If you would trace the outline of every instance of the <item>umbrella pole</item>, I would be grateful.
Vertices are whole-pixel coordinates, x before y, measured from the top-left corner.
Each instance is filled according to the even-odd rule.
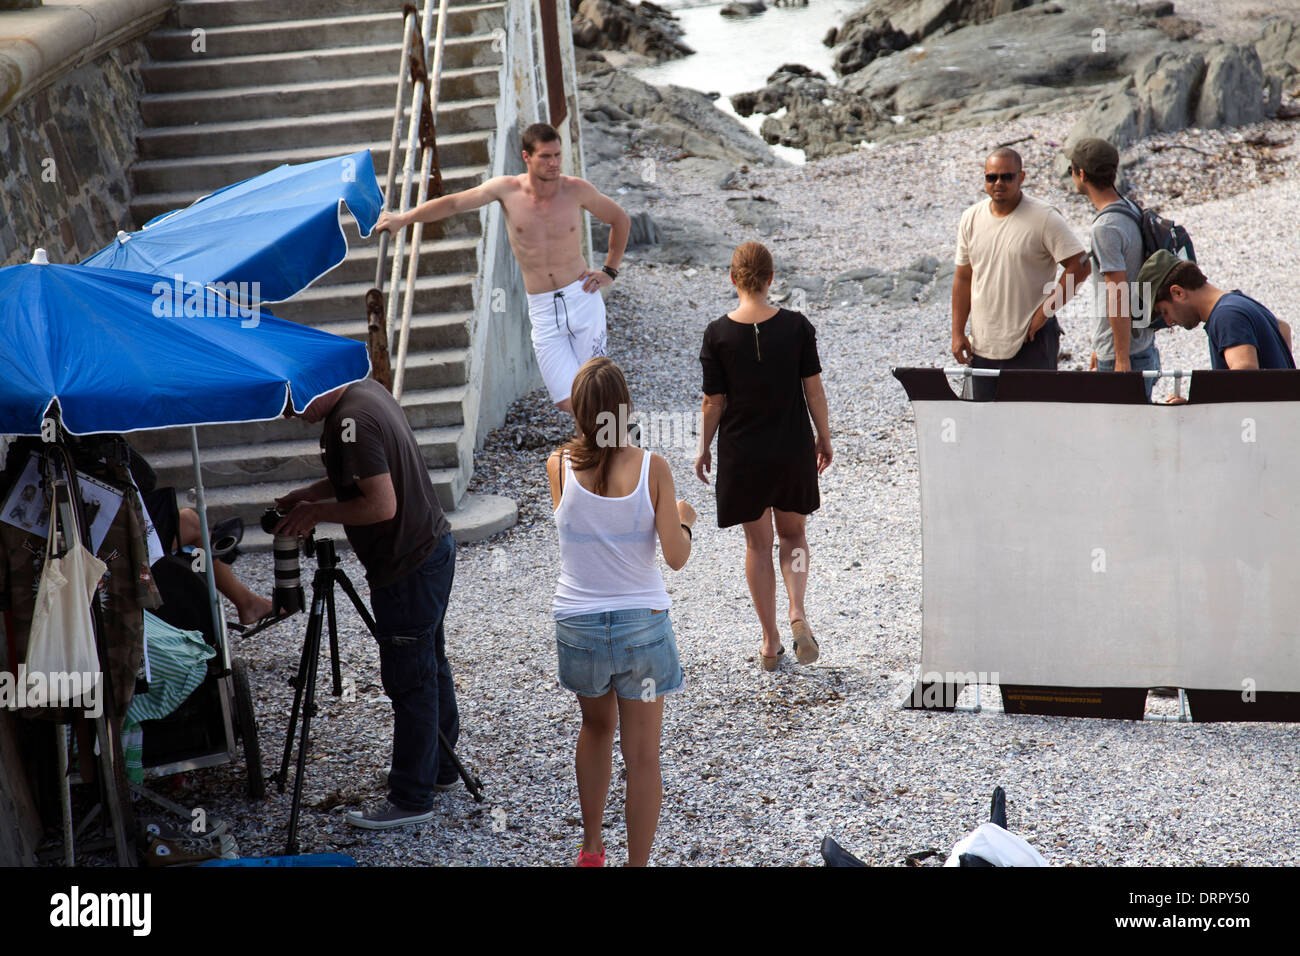
[[[205,495],[202,481],[196,428],[191,426],[190,431],[192,456],[197,508],[201,530],[201,546],[203,550],[205,574],[211,610],[221,649],[223,670],[230,669],[230,660],[225,623],[217,591],[215,577],[214,559],[211,554],[209,525],[207,516]]]

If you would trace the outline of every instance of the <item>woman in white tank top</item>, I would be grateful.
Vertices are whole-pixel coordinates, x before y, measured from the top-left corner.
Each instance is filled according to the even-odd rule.
[[[662,801],[659,749],[664,696],[682,688],[684,680],[667,611],[670,603],[657,562],[656,539],[670,568],[679,571],[689,557],[695,512],[685,501],[677,501],[671,471],[663,458],[629,444],[624,429],[632,406],[623,373],[612,360],[599,356],[582,365],[573,381],[571,398],[579,436],[549,457],[547,467],[560,545],[561,569],[553,603],[560,684],[577,695],[582,717],[575,764],[585,834],[577,865],[604,866],[602,823],[611,775],[614,731],[621,724],[621,745],[628,774],[626,815],[629,866],[647,864]]]

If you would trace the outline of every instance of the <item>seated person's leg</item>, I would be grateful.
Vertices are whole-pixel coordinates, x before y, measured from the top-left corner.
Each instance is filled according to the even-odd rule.
[[[253,624],[272,613],[273,605],[270,599],[254,593],[235,576],[231,567],[223,561],[212,560],[218,591],[235,605],[240,623],[246,625]],[[180,545],[198,547],[201,540],[201,525],[197,514],[193,509],[185,508],[179,511],[179,531]]]

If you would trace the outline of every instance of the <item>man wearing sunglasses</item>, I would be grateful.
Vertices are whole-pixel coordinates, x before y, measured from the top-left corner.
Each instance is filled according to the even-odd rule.
[[[1089,271],[1083,247],[1062,215],[1054,208],[1021,192],[1025,175],[1020,154],[1006,147],[994,151],[985,162],[984,177],[987,199],[968,208],[961,217],[955,261],[956,265],[952,296],[952,353],[958,362],[977,368],[1054,370],[1057,366],[1061,330],[1054,313],[1066,303]],[[996,377],[973,377],[971,398],[981,401],[992,400],[996,391]],[[1064,270],[1058,279],[1055,273],[1058,263]]]

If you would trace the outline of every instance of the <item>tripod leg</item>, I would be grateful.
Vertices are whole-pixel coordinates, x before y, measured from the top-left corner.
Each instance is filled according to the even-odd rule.
[[[481,780],[464,766],[455,753],[441,729],[438,732],[440,745],[446,752],[465,784],[467,789],[477,803],[484,800]]]
[[[315,691],[320,647],[322,619],[314,597],[312,621],[314,626],[310,627],[304,653],[308,658],[308,666],[303,695],[302,723],[285,854],[291,856],[298,854],[297,830],[309,737],[310,722],[315,710]],[[286,745],[292,745],[291,736]]]
[[[334,575],[336,580],[350,599],[372,636],[376,634],[377,627],[373,617],[350,580],[341,569],[337,569]]]
[[[342,695],[342,685],[335,601],[333,585],[333,577],[331,577],[330,586],[326,591],[325,597],[327,613],[329,645],[332,667],[333,694],[337,697]]]
[[[280,793],[284,793],[287,785],[288,766],[292,753],[292,746],[296,731],[298,716],[302,705],[307,678],[309,663],[309,653],[313,633],[319,634],[320,620],[318,602],[314,585],[313,602],[303,646],[300,656],[300,663],[296,676],[291,682],[295,691],[280,769],[274,778]]]

